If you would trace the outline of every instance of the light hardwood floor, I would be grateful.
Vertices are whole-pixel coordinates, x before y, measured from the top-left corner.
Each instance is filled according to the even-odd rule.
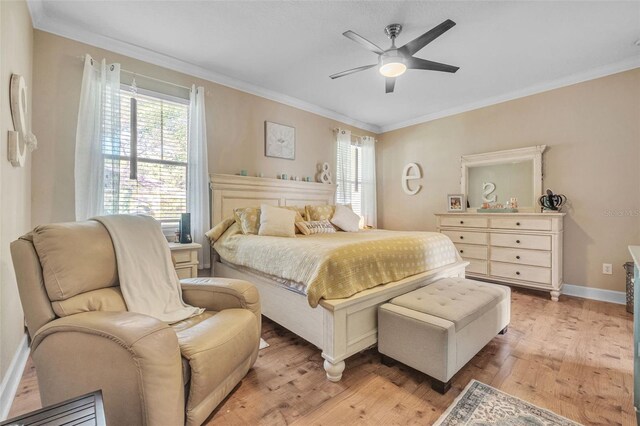
[[[398,364],[392,367],[382,365],[376,349],[370,349],[348,359],[342,382],[332,383],[326,380],[319,351],[287,330],[265,319],[263,336],[272,346],[261,351],[257,363],[240,385],[209,419],[207,425],[252,424],[286,425],[335,424],[431,424],[440,416],[471,379],[475,379],[586,425],[634,425],[632,359],[632,315],[626,313],[624,306],[562,296],[560,302],[550,302],[546,294],[513,289],[512,322],[506,335],[498,336],[475,357],[455,376],[451,390],[444,396],[433,391],[427,378],[420,373]],[[29,361],[11,412],[12,416],[40,407],[35,371]]]

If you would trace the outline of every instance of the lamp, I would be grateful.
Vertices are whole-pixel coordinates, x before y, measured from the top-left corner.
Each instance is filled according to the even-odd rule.
[[[397,55],[386,55],[380,58],[380,74],[386,77],[397,77],[403,74],[408,69],[404,62],[404,58],[402,56],[395,54]]]
[[[404,62],[404,59],[400,56],[395,56],[391,56],[381,57],[379,72],[386,77],[397,77],[405,73],[407,67]]]

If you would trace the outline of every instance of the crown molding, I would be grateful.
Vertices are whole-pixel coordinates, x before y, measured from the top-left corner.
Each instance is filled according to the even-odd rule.
[[[552,90],[599,78],[637,68],[640,68],[640,57],[633,57],[622,61],[571,75],[504,94],[444,110],[393,124],[381,126],[380,131],[384,133],[403,128],[474,110],[513,100]]]
[[[640,68],[640,57],[634,57],[615,63],[599,67],[503,94],[410,119],[386,125],[378,125],[357,120],[332,110],[314,104],[209,70],[203,67],[140,46],[72,27],[46,15],[43,5],[43,0],[27,0],[34,28],[97,47],[209,81],[331,119],[352,126],[379,134],[490,106],[571,85],[638,68]]]
[[[380,133],[380,126],[360,121],[323,107],[237,79],[207,69],[198,65],[133,44],[73,27],[47,16],[44,10],[42,0],[27,0],[34,28],[83,43],[107,50],[139,60],[186,74],[280,103],[378,134]]]

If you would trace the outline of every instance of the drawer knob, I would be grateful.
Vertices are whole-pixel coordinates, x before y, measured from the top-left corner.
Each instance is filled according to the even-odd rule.
[[[462,236],[460,236],[461,241],[463,239],[465,238]]]
[[[519,226],[520,226],[520,222],[516,222],[516,225]]]
[[[521,240],[516,240],[516,244],[517,242],[519,245],[520,241]]]
[[[463,222],[461,219],[460,224],[464,224],[464,220]]]
[[[518,271],[516,271],[516,275],[520,275],[520,272]]]
[[[458,252],[463,253],[464,253],[464,250],[461,250]]]
[[[519,254],[518,256],[517,254],[516,259],[518,259],[519,261],[520,257]]]

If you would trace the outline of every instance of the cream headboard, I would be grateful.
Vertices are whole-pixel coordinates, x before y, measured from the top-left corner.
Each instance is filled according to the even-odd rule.
[[[296,206],[333,204],[335,200],[336,185],[311,182],[305,182],[222,174],[213,174],[209,177],[212,192],[211,203],[211,214],[212,226],[231,216],[235,208],[246,207],[258,207],[262,204],[269,204],[277,206]]]

